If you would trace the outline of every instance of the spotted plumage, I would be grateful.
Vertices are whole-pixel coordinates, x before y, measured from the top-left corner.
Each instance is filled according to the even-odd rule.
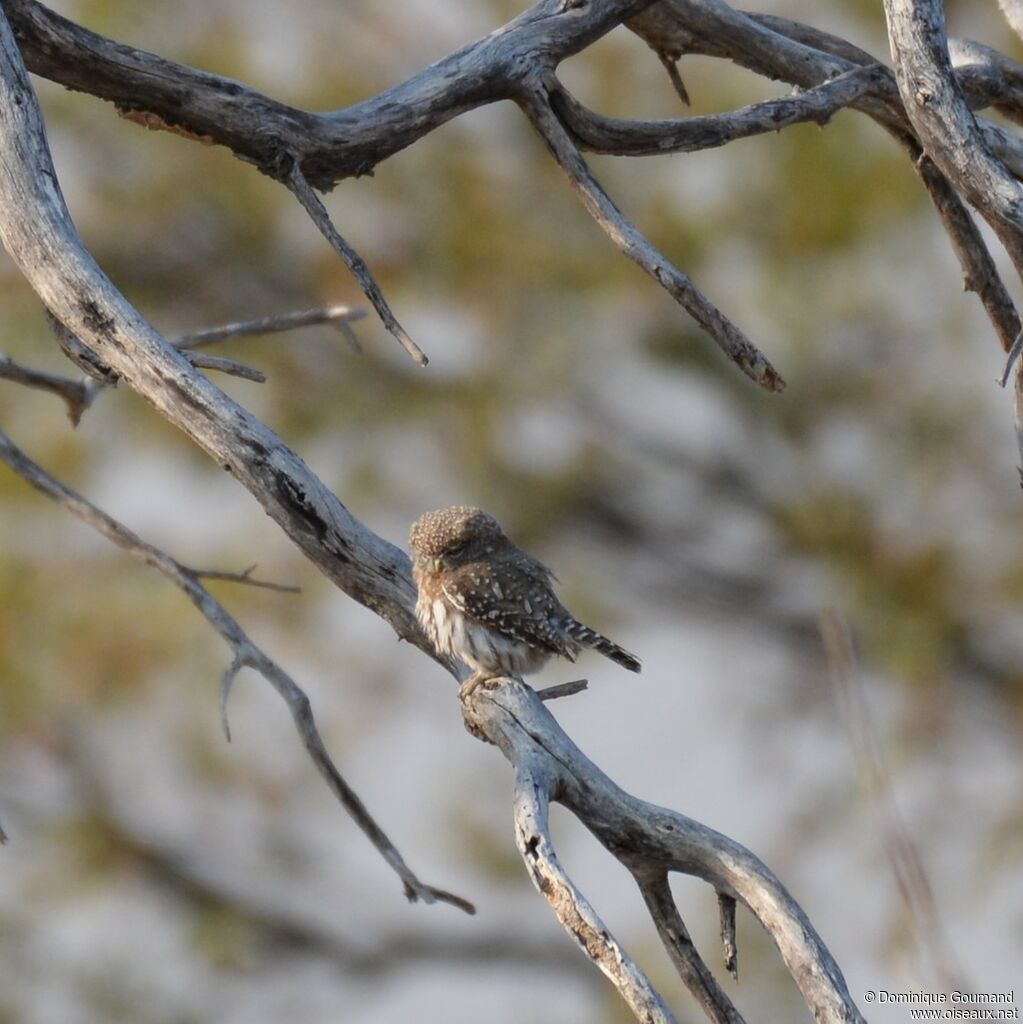
[[[638,658],[572,617],[552,592],[552,571],[509,541],[492,515],[471,506],[455,506],[424,514],[414,523],[410,535],[414,576],[418,587],[417,616],[439,653],[454,656],[473,668],[478,676],[522,675],[538,671],[549,658],[560,655],[572,661],[581,648],[592,648],[631,671],[641,671]]]

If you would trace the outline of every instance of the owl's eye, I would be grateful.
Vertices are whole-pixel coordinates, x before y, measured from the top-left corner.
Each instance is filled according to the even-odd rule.
[[[445,553],[447,557],[457,556],[463,552],[464,552],[468,545],[468,541],[463,541],[449,548]]]

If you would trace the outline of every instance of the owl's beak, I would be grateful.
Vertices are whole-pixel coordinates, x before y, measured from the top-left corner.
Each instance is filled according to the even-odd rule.
[[[442,562],[440,558],[434,558],[431,562],[431,570],[433,573],[437,573],[441,571],[442,567]]]

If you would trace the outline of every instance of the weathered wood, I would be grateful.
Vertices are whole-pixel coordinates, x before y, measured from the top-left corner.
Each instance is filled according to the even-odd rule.
[[[622,790],[577,748],[533,690],[518,680],[503,680],[475,689],[463,706],[468,725],[497,745],[516,770],[516,832],[520,848],[535,883],[570,932],[579,937],[579,918],[585,919],[591,911],[588,904],[576,903],[571,886],[553,878],[548,867],[534,875],[537,865],[557,862],[544,808],[547,800],[561,803],[656,897],[656,904],[667,913],[668,906],[660,885],[667,872],[676,871],[700,877],[720,892],[732,896],[750,910],[770,934],[808,1006],[818,1022],[863,1022],[840,970],[804,912],[766,865],[739,843],[679,813],[641,800]],[[703,976],[694,980],[683,972],[683,979],[701,989],[697,996],[704,1006],[715,1005],[715,1020],[739,1020],[729,1002],[722,1002]],[[587,953],[609,977],[618,961],[616,949],[603,944],[592,950],[581,937]],[[641,984],[642,977],[630,971],[628,984]]]

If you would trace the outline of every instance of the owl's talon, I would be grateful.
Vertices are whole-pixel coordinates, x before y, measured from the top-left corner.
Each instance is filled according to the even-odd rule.
[[[460,700],[464,703],[481,687],[485,687],[489,689],[494,689],[500,683],[500,677],[495,677],[487,674],[481,671],[477,671],[464,682],[462,684],[459,691]]]
[[[495,689],[502,684],[503,678],[499,676],[493,676],[481,671],[477,671],[462,684],[459,690],[459,698],[463,706],[463,719],[465,727],[469,733],[486,744],[493,742],[485,733],[474,724],[466,713],[471,707],[470,702],[474,694],[480,689]]]

